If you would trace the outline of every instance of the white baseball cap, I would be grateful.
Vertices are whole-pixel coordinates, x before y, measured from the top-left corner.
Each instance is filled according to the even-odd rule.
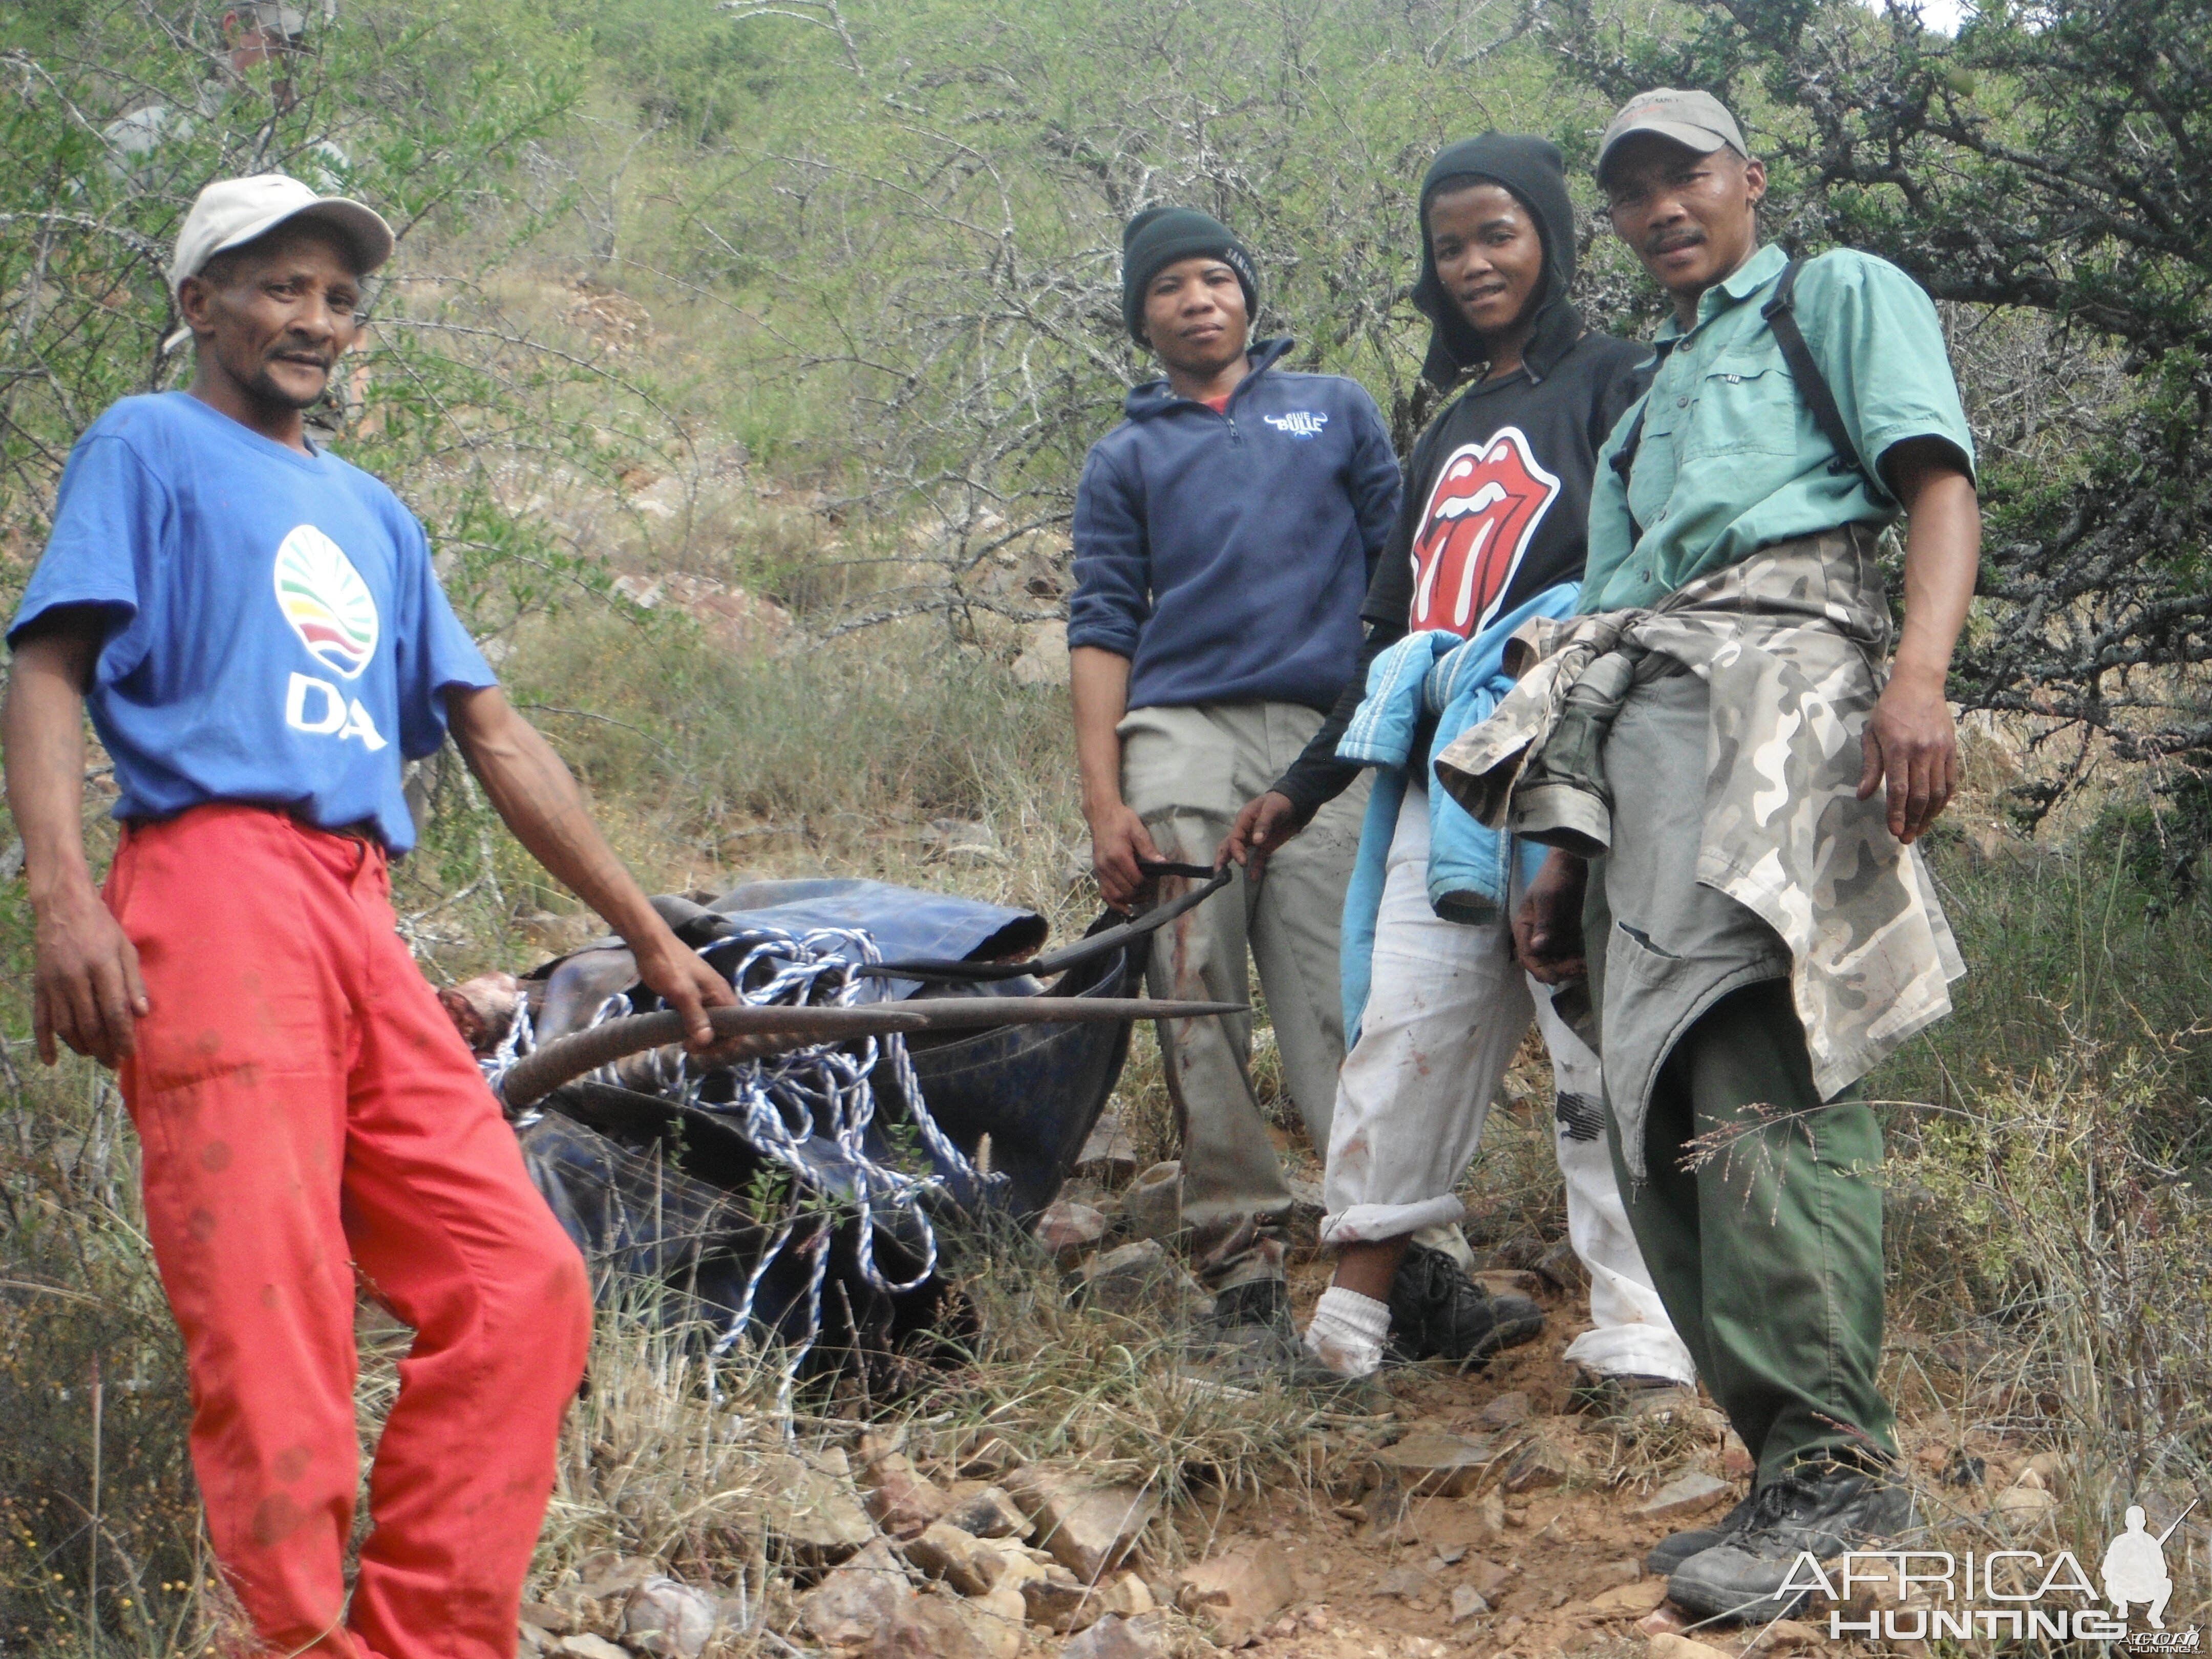
[[[216,255],[249,243],[281,224],[295,218],[313,218],[334,227],[352,243],[363,276],[379,267],[391,256],[396,240],[383,217],[364,204],[345,198],[320,196],[310,185],[281,173],[216,180],[202,190],[179,229],[168,279],[173,289],[187,276],[198,275]]]

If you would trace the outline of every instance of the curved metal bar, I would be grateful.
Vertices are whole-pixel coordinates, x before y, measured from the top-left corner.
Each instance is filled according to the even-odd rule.
[[[742,1041],[744,1046],[734,1058],[834,1040],[917,1030],[976,1029],[1017,1024],[1066,1024],[1203,1017],[1246,1012],[1247,1005],[1146,999],[980,997],[922,1000],[845,1006],[726,1006],[707,1011],[718,1036]],[[681,1043],[686,1035],[682,1015],[672,1010],[611,1019],[547,1045],[508,1068],[496,1085],[509,1109],[524,1109],[564,1084],[636,1054]]]
[[[1201,866],[1145,862],[1141,867],[1147,875],[1207,875],[1205,884],[1128,921],[1091,935],[1057,952],[1016,963],[978,963],[943,959],[914,959],[861,964],[854,969],[855,975],[928,981],[997,981],[1028,975],[1046,977],[1091,961],[1152,933],[1229,885],[1233,873],[1227,868],[1215,873]]]

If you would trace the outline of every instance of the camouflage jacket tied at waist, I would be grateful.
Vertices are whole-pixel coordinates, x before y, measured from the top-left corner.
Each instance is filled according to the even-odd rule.
[[[1892,629],[1870,532],[1850,527],[1771,546],[1684,586],[1656,607],[1530,622],[1516,633],[1506,664],[1518,681],[1490,718],[1443,749],[1433,768],[1442,787],[1485,824],[1574,844],[1526,822],[1533,796],[1556,795],[1572,763],[1552,766],[1545,748],[1577,714],[1569,696],[1589,676],[1576,705],[1616,710],[1657,656],[1673,659],[1708,682],[1711,717],[1698,880],[1735,898],[1774,927],[1792,953],[1792,988],[1821,1097],[1832,1098],[1951,1007],[1948,985],[1966,970],[1918,853],[1890,834],[1882,793],[1860,802],[1861,736],[1876,699]],[[1595,826],[1596,846],[1609,835],[1600,799]]]

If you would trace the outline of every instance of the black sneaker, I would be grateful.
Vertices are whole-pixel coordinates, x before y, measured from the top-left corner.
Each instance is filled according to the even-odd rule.
[[[1201,1324],[1200,1332],[1206,1339],[1242,1346],[1257,1334],[1292,1342],[1297,1340],[1285,1280],[1270,1278],[1248,1281],[1226,1288],[1215,1295],[1212,1310]]]
[[[1396,1348],[1414,1360],[1439,1358],[1462,1364],[1479,1364],[1498,1351],[1531,1341],[1541,1334],[1545,1316],[1534,1302],[1516,1295],[1494,1295],[1468,1278],[1451,1258],[1437,1249],[1414,1243],[1409,1247],[1389,1289],[1389,1304]]]
[[[1685,1530],[1669,1535],[1651,1548],[1644,1559],[1648,1573],[1668,1577],[1692,1557],[1734,1539],[1747,1523],[1753,1511],[1754,1498],[1747,1498],[1736,1504],[1716,1526]]]
[[[1252,1393],[1270,1385],[1319,1397],[1343,1409],[1370,1415],[1389,1412],[1395,1402],[1373,1377],[1347,1377],[1330,1369],[1313,1356],[1297,1331],[1284,1280],[1265,1279],[1231,1287],[1217,1296],[1212,1314],[1192,1334],[1188,1352],[1200,1363],[1189,1372],[1197,1381]]]
[[[1807,1592],[1782,1590],[1801,1554],[1808,1553],[1820,1561],[1899,1537],[1914,1523],[1911,1492],[1893,1470],[1871,1471],[1845,1464],[1802,1464],[1753,1493],[1751,1513],[1735,1535],[1687,1559],[1668,1576],[1668,1597],[1703,1619],[1762,1623],[1792,1615],[1806,1599]]]

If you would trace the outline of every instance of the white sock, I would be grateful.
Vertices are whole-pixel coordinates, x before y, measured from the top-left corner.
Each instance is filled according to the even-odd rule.
[[[1389,1327],[1389,1304],[1334,1285],[1322,1295],[1304,1340],[1310,1352],[1322,1364],[1344,1376],[1364,1377],[1378,1370]]]

